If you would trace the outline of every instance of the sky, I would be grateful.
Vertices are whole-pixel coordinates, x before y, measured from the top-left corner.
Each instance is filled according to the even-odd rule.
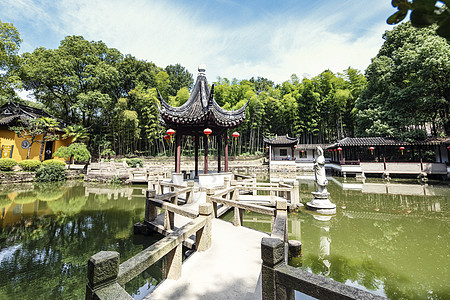
[[[328,69],[334,72],[341,72],[349,67],[364,71],[378,52],[383,42],[382,35],[387,30],[393,30],[392,26],[386,24],[386,20],[395,10],[388,0],[235,0],[54,0],[0,0],[0,20],[14,25],[20,31],[22,41],[20,53],[31,52],[39,46],[54,50],[67,35],[80,35],[90,41],[103,41],[108,47],[117,49],[123,54],[130,54],[139,59],[150,61],[162,68],[179,63],[196,77],[198,65],[206,63],[206,74],[211,83],[219,77],[243,79],[254,77],[264,77],[278,83],[288,80],[293,73],[301,77],[313,77]]]

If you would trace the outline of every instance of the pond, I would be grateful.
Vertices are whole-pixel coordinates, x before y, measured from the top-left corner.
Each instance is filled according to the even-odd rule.
[[[328,188],[332,202],[337,205],[336,214],[329,216],[320,215],[303,208],[297,213],[289,214],[289,239],[301,240],[303,257],[291,260],[290,264],[308,271],[393,299],[450,299],[450,187],[440,185],[422,185],[414,181],[397,180],[386,183],[380,180],[361,182],[330,178]],[[271,217],[246,212],[243,225],[267,232],[270,231]],[[312,200],[311,192],[315,190],[314,181],[300,180],[300,196],[303,204]],[[229,214],[225,217],[231,220],[233,214]]]
[[[1,187],[0,200],[0,299],[84,299],[87,280],[87,262],[90,256],[102,250],[119,251],[122,262],[133,256],[160,238],[159,236],[133,235],[133,224],[142,221],[144,217],[145,186],[139,187],[118,186],[76,183],[65,183],[63,184],[27,184]],[[156,264],[151,270],[148,283],[141,277],[127,285],[127,291],[139,297],[139,288],[145,285],[152,287],[157,283],[152,277],[160,279],[162,274]]]
[[[421,185],[414,181],[393,181],[386,183],[380,180],[371,180],[364,183],[330,178],[328,189],[331,194],[331,201],[337,205],[336,214],[328,216],[318,215],[305,209],[289,214],[289,238],[302,241],[303,247],[303,256],[290,262],[293,266],[394,299],[450,299],[450,187],[443,185]],[[157,240],[159,236],[133,235],[133,224],[144,219],[144,186],[118,186],[78,183],[51,184],[29,184],[0,187],[0,299],[83,299],[85,294],[87,263],[90,256],[102,250],[119,251],[122,261],[131,257]],[[161,264],[156,264],[148,272],[127,285],[126,290],[138,300],[161,280]],[[267,232],[270,231],[271,217],[246,212],[243,225]],[[300,199],[305,203],[311,200],[315,182],[308,180],[300,180]],[[224,217],[232,219],[232,212]]]

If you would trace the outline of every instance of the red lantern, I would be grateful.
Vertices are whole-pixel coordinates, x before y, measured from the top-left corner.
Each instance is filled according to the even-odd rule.
[[[297,145],[294,145],[295,150],[297,147]]]
[[[241,135],[237,132],[233,132],[232,135],[235,139],[235,143],[237,144],[237,138]]]
[[[450,150],[450,146],[447,146],[447,150]]]
[[[167,142],[168,144],[170,137],[169,135],[164,135],[164,137],[163,137]]]
[[[269,146],[266,146],[267,151],[269,148]]]
[[[209,143],[209,136],[212,132],[213,131],[209,128],[205,128],[207,129],[203,129],[205,130],[203,131],[206,136],[207,136],[208,140]]]
[[[328,152],[333,152],[333,150],[331,149],[329,149]]]
[[[402,156],[404,153],[403,151],[405,150],[405,147],[401,146],[399,148],[401,151]]]
[[[341,150],[342,152],[342,148],[340,147],[336,149],[340,152]]]
[[[172,142],[173,142],[172,138],[172,134],[173,136],[175,134],[175,130],[171,129],[168,129],[166,133],[168,134],[171,141]]]
[[[372,146],[370,147],[369,148],[371,152],[371,155],[373,155],[373,150],[376,148]]]

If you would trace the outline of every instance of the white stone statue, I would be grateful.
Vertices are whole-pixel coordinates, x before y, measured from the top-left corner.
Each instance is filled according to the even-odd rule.
[[[319,146],[317,146],[316,149],[317,158],[314,161],[315,180],[317,185],[318,185],[318,193],[327,193],[327,191],[326,187],[328,183],[328,180],[326,179],[325,164],[325,158],[323,154],[323,149]]]
[[[316,151],[317,157],[314,161],[314,165],[315,181],[318,187],[317,191],[311,194],[314,196],[313,200],[307,203],[307,207],[312,209],[319,210],[324,213],[335,213],[336,205],[332,203],[328,198],[330,194],[328,192],[326,187],[329,181],[326,179],[325,164],[325,159],[323,153],[323,149],[319,146],[317,146]]]

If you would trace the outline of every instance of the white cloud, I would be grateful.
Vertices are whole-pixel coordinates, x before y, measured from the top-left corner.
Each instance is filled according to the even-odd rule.
[[[241,20],[240,26],[226,27],[217,20],[204,18],[205,14],[221,15],[220,11],[212,11],[207,5],[200,7],[193,5],[187,0],[185,5],[169,1],[151,1],[139,0],[127,2],[118,0],[102,1],[80,0],[62,0],[55,3],[51,10],[41,7],[31,0],[7,0],[17,9],[23,6],[23,17],[28,18],[35,12],[39,20],[65,35],[82,35],[89,40],[101,40],[125,54],[130,53],[138,58],[152,61],[162,67],[171,64],[179,63],[196,75],[197,65],[203,63],[207,64],[207,76],[213,82],[217,76],[242,79],[258,76],[266,77],[278,83],[288,79],[294,73],[301,75],[306,73],[314,76],[328,68],[335,72],[340,72],[350,66],[364,71],[382,44],[381,35],[388,27],[384,22],[389,5],[357,0],[340,1],[338,5],[330,1],[306,15],[301,13],[301,4],[280,16],[275,12],[269,12],[257,19]],[[381,11],[382,18],[377,25],[368,25],[367,20],[379,16]]]

